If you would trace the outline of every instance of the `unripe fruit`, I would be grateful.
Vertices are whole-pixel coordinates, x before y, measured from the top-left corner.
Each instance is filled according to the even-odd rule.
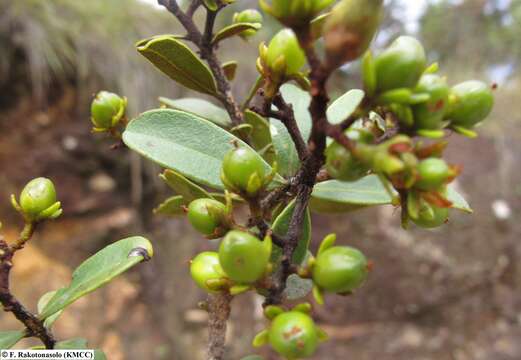
[[[309,22],[324,9],[331,4],[335,0],[271,0],[271,5],[265,0],[260,0],[260,5],[262,9],[276,18],[282,23],[289,27],[297,27],[302,26]]]
[[[494,99],[491,88],[481,81],[472,80],[464,82],[453,87],[451,93],[452,98],[449,112],[446,117],[451,120],[452,124],[466,128],[470,128],[482,121],[489,115],[492,110],[494,103]]]
[[[252,177],[258,177],[259,181],[265,180],[266,174],[266,169],[261,157],[252,150],[244,147],[237,147],[225,154],[222,167],[222,177],[226,186],[232,191],[248,191],[248,186]]]
[[[333,9],[326,21],[323,32],[327,57],[331,66],[339,66],[346,62],[355,60],[365,53],[373,39],[383,17],[383,0],[341,0]]]
[[[41,177],[32,180],[25,186],[20,195],[20,206],[24,213],[30,218],[36,218],[44,211],[55,204],[57,197],[55,187],[51,180]]]
[[[427,65],[426,55],[423,47],[421,43],[413,37],[405,36],[401,36],[394,41],[390,46],[375,58],[375,67],[377,83],[377,88],[380,92],[401,88],[411,88],[415,87]]]
[[[191,202],[188,207],[188,220],[196,230],[203,234],[208,236],[215,235],[217,229],[222,225],[226,210],[226,208],[224,204],[218,201],[211,199],[201,198],[203,199],[197,199]]]
[[[291,76],[299,72],[299,71],[305,63],[305,55],[299,44],[297,39],[293,31],[289,29],[284,29],[277,33],[271,40],[268,47],[266,58],[266,63],[269,69],[279,75]]]
[[[195,257],[191,262],[190,269],[191,275],[197,286],[206,291],[211,293],[215,293],[216,291],[211,289],[208,285],[208,280],[215,280],[219,279],[223,277],[223,272],[219,260],[218,253],[214,252],[202,252]]]
[[[432,206],[423,206],[419,211],[417,220],[413,218],[411,219],[417,226],[428,229],[439,227],[447,222],[449,215],[449,209]]]
[[[122,98],[116,94],[105,91],[101,91],[96,96],[92,102],[91,107],[91,120],[96,128],[102,130],[114,127],[124,116],[126,108],[126,99]]]
[[[278,315],[273,321],[269,329],[268,336],[271,347],[281,355],[288,359],[296,359],[309,357],[313,355],[316,350],[319,340],[317,329],[315,324],[310,316],[298,311],[289,311]]]
[[[446,183],[449,178],[451,173],[450,169],[446,162],[442,159],[436,158],[430,158],[423,160],[419,163],[417,168],[418,174],[418,179],[414,187],[424,190],[438,190]]]
[[[262,241],[250,234],[242,231],[233,230],[228,232],[222,241],[219,250],[219,260],[222,267],[229,278],[238,283],[245,284],[249,284],[254,282],[261,278],[264,274],[268,265],[271,253],[271,241],[266,240]]]
[[[345,293],[350,292],[360,287],[367,277],[368,273],[368,263],[366,257],[358,250],[354,248],[345,246],[334,246],[322,252],[317,256],[316,261],[313,267],[312,274],[313,280],[318,287],[324,290],[337,293]]]
[[[433,130],[441,128],[443,119],[448,106],[449,96],[449,91],[450,91],[445,79],[435,74],[427,74],[422,76],[415,90],[418,93],[426,93],[430,95],[430,98],[427,102],[418,104],[413,107],[415,127],[418,129],[424,129]]]
[[[371,167],[370,161],[365,161],[354,155],[342,145],[334,141],[325,151],[326,157],[326,168],[330,176],[336,179],[344,181],[355,181],[361,178],[367,174]],[[362,143],[367,143],[373,140],[372,134],[362,130],[351,130],[345,134],[352,140],[360,141],[360,145],[356,148],[361,151]]]
[[[258,11],[254,9],[248,9],[238,13],[236,13],[233,18],[233,23],[253,23],[262,24],[263,20],[262,14]],[[253,36],[257,33],[257,30],[252,29],[240,32],[240,36],[246,39]]]

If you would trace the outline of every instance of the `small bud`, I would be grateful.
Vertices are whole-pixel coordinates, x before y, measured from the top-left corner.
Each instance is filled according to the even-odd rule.
[[[218,237],[223,235],[226,228],[224,225],[226,214],[226,206],[221,202],[211,199],[201,198],[203,199],[197,199],[191,202],[188,207],[188,220],[196,230],[205,235],[211,237]]]
[[[325,24],[323,34],[325,42],[326,53],[330,66],[337,67],[347,62],[355,60],[365,53],[374,37],[383,17],[383,0],[342,0],[333,9]]]
[[[224,280],[224,273],[219,262],[218,254],[215,252],[204,252],[199,254],[191,261],[190,270],[192,278],[200,288],[208,292],[213,293],[219,292],[218,287],[215,283],[220,283]]]
[[[105,91],[101,91],[96,96],[92,102],[91,107],[91,120],[94,125],[94,131],[106,131],[116,126],[121,120],[125,114],[127,102],[126,98],[122,98],[116,94]]]
[[[231,150],[224,156],[221,174],[221,179],[226,188],[233,192],[249,196],[254,196],[260,191],[265,184],[265,181],[268,177],[266,173],[266,168],[261,157],[252,150],[244,147],[239,147]]]
[[[258,11],[254,9],[248,9],[239,13],[235,13],[233,19],[233,23],[243,23],[262,24],[263,20],[262,14]],[[247,39],[255,35],[258,30],[251,29],[241,32],[240,35],[242,38]]]
[[[435,130],[441,128],[444,115],[448,107],[449,89],[445,79],[435,74],[428,74],[422,76],[415,90],[416,93],[424,93],[429,95],[429,100],[426,101],[413,106],[414,120],[415,128],[420,129]]]
[[[299,72],[305,63],[305,55],[299,44],[294,32],[289,29],[282,30],[273,37],[270,42],[266,54],[266,65],[274,74],[281,77],[290,76]]]
[[[271,4],[265,0],[260,0],[259,2],[262,9],[274,17],[286,26],[296,28],[304,26],[309,23],[312,19],[328,6],[334,2],[334,0],[271,0]]]
[[[446,117],[450,120],[452,125],[459,126],[465,128],[472,128],[486,118],[492,110],[494,103],[494,98],[491,87],[483,82],[474,80],[464,82],[454,86],[451,90],[451,99],[450,110]]]
[[[25,186],[20,195],[20,202],[19,207],[25,216],[32,221],[38,221],[46,219],[53,219],[59,216],[62,212],[60,202],[56,202],[56,191],[53,182],[46,178],[41,177],[32,180]]]

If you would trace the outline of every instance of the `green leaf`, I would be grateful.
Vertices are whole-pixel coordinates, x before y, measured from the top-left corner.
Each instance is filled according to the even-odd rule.
[[[179,173],[173,170],[167,169],[160,176],[173,191],[178,195],[183,196],[185,203],[189,203],[196,199],[205,198],[213,198],[208,192],[198,185],[189,180],[185,177]]]
[[[365,95],[363,91],[358,89],[354,89],[347,92],[343,95],[337,99],[328,107],[327,112],[327,117],[329,121],[333,124],[338,124],[349,117],[355,112],[362,101]]]
[[[280,174],[286,177],[294,176],[300,165],[300,161],[294,144],[285,126],[278,120],[272,118],[270,129],[273,142],[277,156],[277,163]],[[309,138],[311,127],[311,117],[308,110],[311,99],[310,94],[291,84],[286,84],[281,87],[281,93],[286,102],[292,105],[294,112],[297,124],[305,141]]]
[[[310,279],[304,279],[295,274],[291,274],[288,278],[286,282],[286,287],[284,291],[285,297],[289,300],[294,300],[305,297],[312,291],[313,285],[313,281]]]
[[[216,11],[218,9],[218,5],[216,1],[214,0],[203,0],[204,5],[210,10],[212,11]]]
[[[223,63],[222,68],[227,80],[232,81],[235,79],[236,72],[238,67],[238,62],[236,61],[230,61]]]
[[[211,95],[215,95],[217,92],[216,81],[208,66],[204,64],[190,48],[174,36],[170,35],[161,35],[140,41],[136,44],[137,50],[151,62],[160,70],[172,79],[190,89]]]
[[[128,147],[164,167],[175,170],[191,180],[215,189],[224,189],[220,177],[223,156],[233,147],[232,142],[236,142],[243,147],[250,147],[228,132],[213,124],[189,113],[166,109],[160,109],[143,113],[129,123],[123,135],[123,140]],[[263,160],[268,174],[272,171],[271,167]],[[276,180],[281,181],[280,175]]]
[[[57,291],[42,310],[39,316],[40,319],[46,319],[63,309],[78,299],[88,294],[106,284],[116,277],[144,260],[153,256],[153,249],[151,244],[147,239],[137,236],[124,239],[116,242],[106,247],[82,263],[74,272],[72,276],[72,281],[70,285]]]
[[[229,128],[232,124],[230,117],[226,110],[208,101],[197,98],[191,98],[171,99],[163,97],[159,98],[160,103],[170,108],[194,114],[219,126],[225,128]]]
[[[228,38],[238,35],[245,31],[252,30],[258,30],[263,26],[259,23],[235,23],[221,29],[214,37],[211,44],[217,44],[221,41]]]
[[[453,203],[452,208],[453,208],[469,213],[473,213],[472,209],[468,203],[460,193],[455,190],[454,186],[449,185],[447,188],[447,199]]]
[[[46,306],[52,298],[53,298],[57,291],[50,291],[43,295],[39,300],[37,305],[38,313],[41,313],[42,311]],[[59,318],[63,311],[59,311],[45,319],[44,324],[45,328],[51,328],[55,321]]]
[[[184,199],[182,195],[177,195],[168,198],[160,204],[152,211],[156,214],[175,217],[175,216],[179,216],[184,214],[183,206],[186,205],[186,201]]]
[[[271,147],[272,141],[269,123],[262,117],[256,113],[246,109],[244,119],[246,123],[252,126],[252,131],[250,136],[251,140],[251,144],[254,149],[258,151],[263,150],[262,156],[268,163],[272,164],[276,157],[275,151],[272,145]]]
[[[82,338],[76,338],[62,341],[56,343],[55,349],[60,350],[68,350],[85,349],[89,348],[87,340]],[[94,356],[95,356],[94,360],[106,360],[105,354],[100,349],[94,349]]]
[[[311,238],[311,220],[309,210],[306,210],[305,217],[303,223],[303,228],[296,248],[293,254],[293,263],[297,264],[301,264],[306,257],[307,252]],[[293,200],[277,217],[273,223],[272,226],[273,233],[279,236],[285,236],[289,228],[289,226],[295,205],[295,200]],[[271,259],[272,263],[276,264],[278,259],[282,256],[282,249],[274,244]]]
[[[333,180],[318,183],[313,190],[310,206],[312,211],[322,213],[338,213],[356,210],[360,208],[368,206],[390,204],[392,199],[376,175],[369,175],[355,182],[345,182]]]
[[[25,333],[24,329],[19,331],[6,331],[0,332],[0,349],[10,349],[25,337]]]

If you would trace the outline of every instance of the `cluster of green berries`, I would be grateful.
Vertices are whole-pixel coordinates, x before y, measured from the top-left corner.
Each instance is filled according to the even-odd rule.
[[[473,128],[487,117],[491,112],[494,102],[492,88],[483,82],[474,80],[463,82],[450,88],[445,78],[437,74],[437,64],[428,66],[425,51],[421,43],[413,37],[407,36],[400,36],[388,48],[373,58],[371,53],[367,53],[364,59],[364,83],[367,94],[374,97],[377,104],[386,106],[395,113],[402,126],[414,130],[420,135],[430,137],[442,137],[444,128],[449,127],[465,135],[473,136]]]
[[[29,181],[20,194],[18,201],[14,195],[11,195],[11,203],[16,210],[21,213],[27,222],[39,222],[48,219],[54,219],[60,216],[62,212],[61,204],[57,199],[57,194],[53,182],[49,179],[41,177]]]

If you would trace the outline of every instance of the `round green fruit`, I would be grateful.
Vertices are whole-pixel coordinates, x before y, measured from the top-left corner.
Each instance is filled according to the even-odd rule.
[[[336,246],[328,249],[319,254],[313,267],[312,274],[313,280],[318,287],[326,291],[337,293],[345,293],[353,291],[361,286],[366,279],[369,271],[367,258],[360,251],[354,248],[345,246]]]
[[[271,0],[271,5],[265,0],[261,0],[260,3],[262,9],[270,14],[286,25],[290,27],[296,26],[297,27],[301,26],[307,23],[321,11],[335,1],[333,0]]]
[[[222,267],[229,278],[238,283],[245,284],[253,283],[261,278],[264,274],[268,265],[271,253],[271,246],[266,246],[266,239],[264,242],[252,235],[243,231],[233,230],[228,232],[222,241],[219,250],[219,260]]]
[[[290,76],[298,73],[305,63],[305,55],[303,51],[300,47],[299,43],[293,31],[289,29],[284,29],[277,33],[271,40],[268,47],[266,58],[266,63],[271,71],[277,73],[279,75],[283,75]],[[282,74],[279,74],[280,70],[284,70]]]
[[[427,102],[415,105],[413,108],[415,127],[418,129],[434,130],[442,128],[442,122],[448,106],[450,90],[446,82],[445,78],[435,74],[427,74],[422,76],[415,90],[416,93],[425,93],[430,95],[430,98]]]
[[[225,185],[229,185],[231,191],[248,191],[248,185],[252,176],[258,177],[261,182],[265,179],[266,173],[266,169],[262,159],[255,151],[244,147],[238,147],[231,150],[224,156],[222,168],[222,177],[223,175]]]
[[[428,229],[436,228],[444,224],[448,221],[449,213],[449,208],[441,208],[428,205],[430,206],[424,206],[420,209],[419,214],[417,219],[412,218],[412,220],[417,226]]]
[[[105,91],[101,91],[96,96],[92,102],[91,107],[91,120],[95,127],[101,129],[107,129],[116,125],[124,115],[126,106],[126,100],[113,93]]]
[[[195,257],[191,262],[190,269],[191,275],[193,279],[196,283],[198,287],[208,292],[213,293],[218,292],[213,290],[209,287],[207,282],[210,280],[217,280],[223,277],[223,273],[221,266],[219,262],[219,257],[218,253],[214,252],[202,252]]]
[[[354,181],[358,180],[367,174],[371,167],[353,156],[353,154],[342,145],[334,141],[326,150],[326,168],[330,176],[336,179],[344,181]]]
[[[390,46],[375,58],[375,65],[377,84],[377,89],[381,92],[401,88],[414,88],[418,82],[427,65],[426,55],[422,44],[414,38],[409,36],[401,36],[394,41]]]
[[[225,216],[226,208],[224,204],[218,201],[211,199],[201,198],[203,199],[197,199],[191,202],[188,207],[188,220],[197,231],[207,236],[214,235],[216,231],[222,224],[224,216]]]
[[[450,169],[446,162],[442,159],[436,158],[429,158],[421,161],[418,165],[417,169],[419,178],[415,184],[416,188],[427,191],[432,190],[438,190],[446,183],[450,176]]]
[[[464,82],[453,87],[451,93],[452,96],[450,110],[446,117],[451,120],[452,124],[466,128],[471,128],[485,119],[491,113],[494,103],[494,98],[491,87],[483,82],[474,80]]]
[[[318,345],[319,340],[316,325],[310,316],[301,312],[295,311],[289,311],[278,315],[273,321],[268,332],[268,337],[271,347],[281,355],[288,359],[296,359],[309,357],[313,355]]]
[[[29,181],[20,194],[20,205],[24,213],[31,218],[35,218],[42,212],[56,203],[57,199],[56,191],[53,182],[49,179],[41,177]]]
[[[263,20],[262,14],[258,11],[254,9],[248,9],[234,15],[233,22],[236,23],[245,23],[262,24]],[[240,33],[240,37],[247,38],[254,36],[258,30],[250,29]]]

